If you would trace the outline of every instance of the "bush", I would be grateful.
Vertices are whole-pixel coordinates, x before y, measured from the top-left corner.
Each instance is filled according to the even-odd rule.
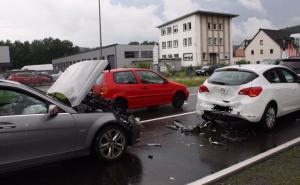
[[[237,61],[236,64],[237,65],[248,64],[247,61],[243,60],[239,60],[241,61]]]

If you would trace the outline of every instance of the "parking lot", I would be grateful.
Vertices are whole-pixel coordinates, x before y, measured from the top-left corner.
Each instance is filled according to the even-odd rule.
[[[103,163],[97,164],[88,157],[79,158],[50,164],[42,167],[37,167],[1,175],[1,184],[8,185],[18,184],[45,185],[49,184],[54,185],[71,184],[76,185],[113,184],[141,184],[145,185],[154,184],[185,184],[191,182],[225,168],[283,143],[299,136],[300,128],[300,120],[294,120],[289,117],[282,118],[274,131],[268,133],[261,130],[261,128],[250,124],[220,124],[216,126],[209,126],[199,132],[187,132],[183,133],[166,127],[166,125],[171,124],[175,121],[185,126],[193,126],[198,124],[202,125],[203,121],[194,113],[195,109],[197,88],[191,88],[189,100],[185,104],[183,110],[176,111],[169,105],[159,107],[153,110],[144,109],[133,111],[134,115],[141,118],[143,123],[142,138],[141,142],[130,148],[124,158],[114,163]]]

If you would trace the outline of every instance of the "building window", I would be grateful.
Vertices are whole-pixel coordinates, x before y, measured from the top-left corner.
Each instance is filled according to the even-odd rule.
[[[173,47],[176,48],[178,47],[178,40],[174,40],[173,43]]]
[[[167,47],[170,48],[172,48],[172,41],[168,41],[167,43]]]
[[[152,58],[153,56],[153,51],[141,51],[141,58]]]
[[[174,54],[174,58],[177,59],[179,58],[179,54]]]
[[[188,38],[188,46],[192,46],[192,38]]]
[[[173,32],[174,34],[178,33],[178,26],[176,25],[174,26],[173,27]]]
[[[187,38],[184,38],[183,41],[183,45],[185,48],[188,44],[187,41],[188,43]]]
[[[223,45],[223,38],[219,38],[219,44],[222,45]]]
[[[187,23],[187,30],[191,30],[192,28],[191,22]]]
[[[191,53],[184,53],[183,56],[183,60],[186,61],[192,61],[193,59],[193,54]]]
[[[167,33],[169,36],[172,32],[172,27],[167,27]]]
[[[183,25],[183,31],[185,32],[187,29],[187,24],[185,22]]]
[[[211,29],[211,23],[208,23],[208,29]]]
[[[162,30],[161,28],[161,34],[162,36],[166,35],[166,31],[164,27]]]
[[[260,45],[263,45],[263,40],[260,40]]]
[[[219,30],[223,30],[223,24],[221,23],[219,23]]]
[[[225,59],[227,60],[228,59],[228,55],[225,55]]]
[[[260,54],[263,54],[263,50],[260,50]]]
[[[162,42],[162,49],[166,49],[166,42]]]
[[[171,59],[172,59],[172,54],[168,54],[168,58]]]
[[[208,39],[208,44],[211,45],[212,45],[212,38],[210,36]]]
[[[270,54],[273,54],[274,50],[273,52],[273,49],[270,49]]]
[[[254,50],[251,50],[251,55],[254,55]]]
[[[165,59],[166,59],[166,55],[162,55],[162,58]]]
[[[213,29],[216,30],[217,30],[217,24],[215,22],[213,25]]]
[[[206,53],[202,53],[202,59],[205,60],[206,60]]]
[[[214,38],[214,45],[215,45],[219,44],[217,42],[217,38]]]
[[[139,51],[126,51],[124,52],[125,58],[139,58]]]

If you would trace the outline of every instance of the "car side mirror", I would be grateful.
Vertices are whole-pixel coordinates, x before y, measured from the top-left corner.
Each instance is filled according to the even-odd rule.
[[[49,105],[48,112],[50,117],[55,117],[59,112],[59,108],[55,105]]]

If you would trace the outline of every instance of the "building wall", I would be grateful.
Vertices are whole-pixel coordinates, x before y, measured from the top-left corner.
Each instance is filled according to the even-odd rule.
[[[112,68],[117,68],[124,67],[131,64],[134,61],[153,60],[153,58],[152,57],[142,58],[141,56],[141,52],[144,51],[149,51],[153,52],[153,45],[110,45],[112,46],[103,47],[102,51],[104,59],[108,60]],[[63,71],[69,66],[75,63],[86,60],[95,60],[99,59],[99,49],[95,49],[95,50],[85,52],[74,55],[52,60],[52,63],[54,67],[54,69]],[[138,53],[138,57],[136,58],[125,58],[125,52],[128,51],[137,51]]]
[[[9,47],[7,46],[0,46],[0,63],[10,63],[10,58]]]
[[[145,51],[151,51],[153,54],[153,51],[154,45],[117,45],[117,67],[119,68],[127,66],[132,64],[132,62],[139,61],[152,61],[153,59],[153,55],[150,57],[142,57],[142,52]],[[125,58],[125,52],[129,52],[127,51],[138,51],[138,58]]]
[[[196,48],[194,47],[197,43],[196,38],[196,17],[197,16],[193,15],[185,18],[160,28],[160,33],[159,31],[160,37],[159,36],[160,54],[160,58],[163,59],[164,57],[163,58],[164,55],[169,59],[168,55],[172,55],[172,58],[174,58],[174,54],[178,54],[180,56],[178,57],[182,59],[182,65],[185,66],[196,65],[197,61],[196,52]],[[186,53],[192,53],[193,55],[193,60],[189,61],[184,61],[183,58],[183,54],[185,54]],[[190,46],[184,46],[183,41],[186,38],[192,38],[192,45]],[[188,23],[190,22],[191,24],[191,30],[183,31],[183,25],[184,23]],[[167,48],[163,50],[163,42],[166,42],[166,46],[168,41],[172,41],[172,48],[165,47]],[[178,33],[174,34],[173,29],[174,26],[178,26]],[[167,30],[168,26],[172,28],[172,33],[168,35]],[[174,40],[178,40],[178,47],[174,49]],[[166,35],[161,35],[161,31],[162,29],[166,29]]]
[[[247,47],[245,52],[246,56],[246,61],[250,61],[251,64],[255,64],[259,62],[261,62],[266,59],[280,59],[282,56],[282,50],[278,44],[274,41],[266,34],[262,31],[260,31]],[[271,48],[273,50],[273,54],[270,53]],[[263,53],[263,54],[260,53],[262,49]],[[263,43],[261,46],[261,39]],[[251,53],[253,50],[254,54]]]
[[[225,63],[227,64],[232,63],[233,59],[232,52],[232,30],[231,26],[232,18],[222,16],[202,15],[195,14],[190,16],[171,23],[160,28],[159,45],[160,43],[160,58],[162,59],[166,58],[169,59],[171,54],[173,59],[175,54],[179,54],[179,58],[182,58],[182,66],[189,66],[191,65],[196,66],[209,64],[216,63]],[[191,22],[192,27],[190,31],[183,31],[183,23]],[[184,53],[193,53],[193,60],[189,61],[184,61]],[[189,46],[184,46],[183,40],[186,38],[192,38],[192,44]],[[178,47],[174,49],[173,41],[178,39]],[[174,34],[173,29],[174,26],[178,26],[178,33]],[[167,30],[168,26],[172,28],[172,33],[167,35]],[[168,41],[172,41],[172,47],[168,49]],[[166,34],[162,36],[162,29],[166,29]],[[211,23],[211,29],[208,28],[208,23]],[[163,43],[166,43],[166,49],[163,48]],[[212,38],[212,43],[209,43],[209,38]],[[217,43],[214,45],[214,39],[217,39]],[[223,25],[219,30],[219,24]],[[213,58],[211,58],[215,56],[215,62],[213,62]],[[213,28],[214,24],[216,24],[216,29]],[[220,45],[220,39],[222,39],[222,43]]]

